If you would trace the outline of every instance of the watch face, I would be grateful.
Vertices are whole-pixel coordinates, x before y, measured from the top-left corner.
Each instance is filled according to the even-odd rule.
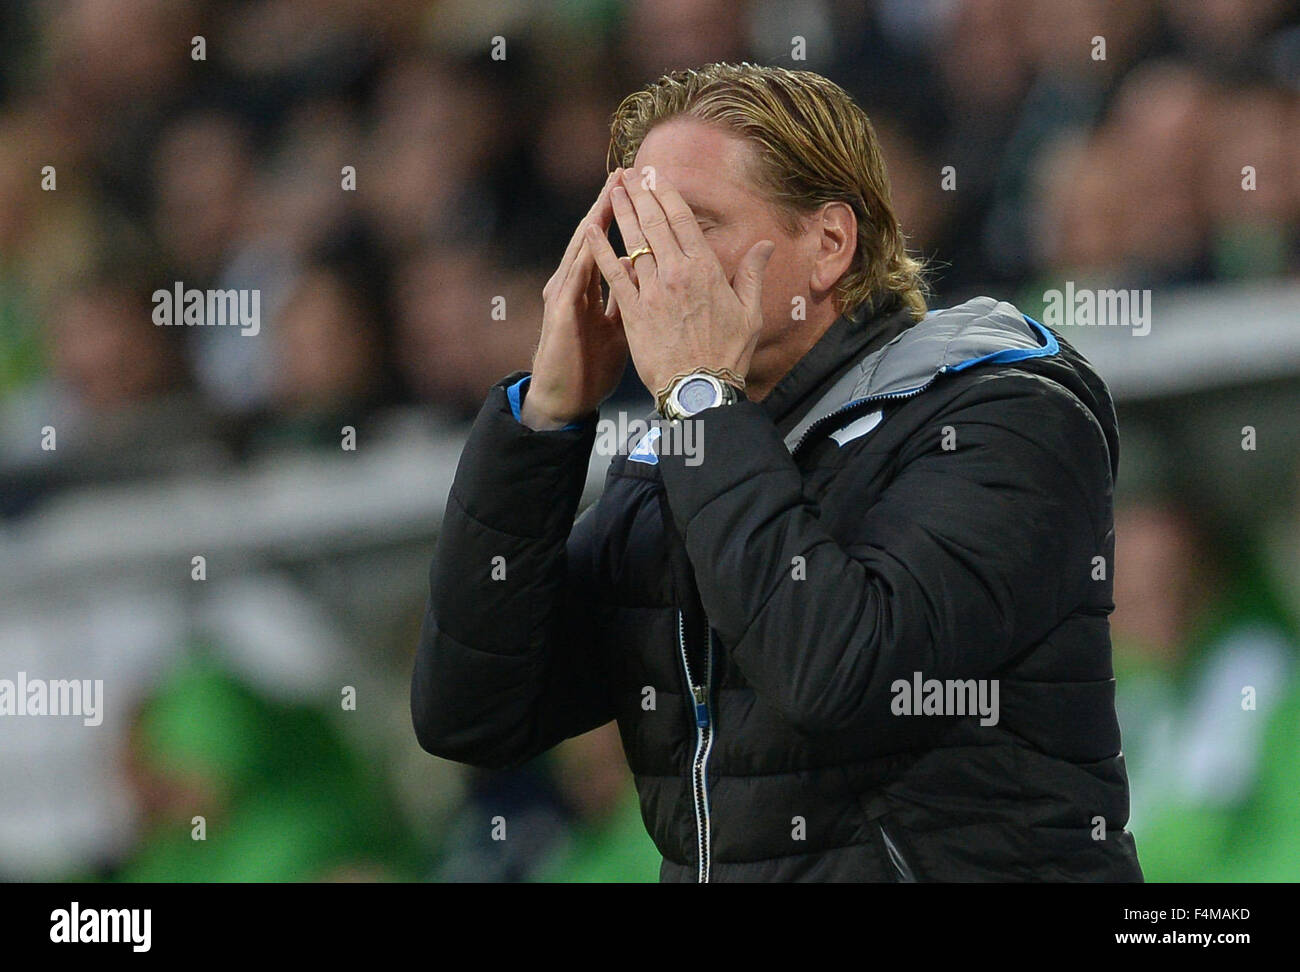
[[[697,377],[688,380],[682,383],[677,392],[677,399],[683,411],[689,414],[693,414],[719,403],[720,396],[716,387],[707,378]]]

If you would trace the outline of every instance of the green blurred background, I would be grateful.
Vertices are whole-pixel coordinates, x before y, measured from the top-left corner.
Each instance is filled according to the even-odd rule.
[[[559,3],[402,0],[9,0],[0,12],[0,676],[104,679],[105,720],[93,729],[74,719],[0,719],[0,877],[10,880],[315,881],[656,881],[660,858],[645,833],[612,725],[572,741],[515,773],[473,772],[423,755],[410,730],[406,691],[433,542],[466,425],[491,382],[528,362],[540,321],[542,284],[603,180],[608,117],[622,95],[672,68],[743,59],[820,71],[850,89],[870,114],[885,147],[897,206],[913,247],[934,263],[934,307],[986,292],[1041,318],[1045,292],[1072,284],[1151,291],[1151,334],[1079,326],[1064,331],[1111,383],[1119,404],[1124,451],[1117,493],[1116,671],[1137,845],[1149,880],[1294,880],[1300,877],[1300,424],[1300,16],[1282,0],[805,0],[569,0]],[[259,289],[261,332],[153,326],[149,295],[180,281],[187,287]],[[608,410],[644,410],[647,400],[630,373]]]

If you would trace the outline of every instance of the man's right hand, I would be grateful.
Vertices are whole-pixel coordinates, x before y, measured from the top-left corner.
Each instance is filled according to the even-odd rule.
[[[616,388],[625,370],[628,349],[616,301],[611,294],[607,307],[602,295],[601,275],[585,238],[586,225],[593,224],[603,233],[608,232],[613,216],[610,192],[617,170],[608,178],[591,210],[578,226],[557,269],[543,289],[544,310],[540,341],[532,363],[532,375],[520,414],[525,425],[536,430],[559,429],[593,412]],[[629,260],[621,258],[630,271]]]

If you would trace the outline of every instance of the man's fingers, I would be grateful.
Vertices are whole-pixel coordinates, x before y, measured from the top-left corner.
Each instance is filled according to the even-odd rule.
[[[604,312],[606,318],[612,321],[617,319],[618,311],[618,307],[617,296],[611,288]]]
[[[656,261],[659,266],[666,266],[679,260],[682,252],[673,230],[669,225],[667,217],[653,193],[634,178],[629,179],[625,170],[622,179],[612,189],[617,215],[621,187],[630,200],[641,234],[655,253]]]
[[[607,238],[594,226],[588,225],[586,231],[587,241],[594,259],[611,290],[611,294],[625,310],[635,304],[638,296],[637,287],[633,282],[628,269],[613,250]]]
[[[611,206],[628,254],[631,254],[649,245],[653,252],[653,243],[647,240],[644,234],[634,207],[628,194],[621,186],[616,185],[611,188]]]
[[[591,275],[598,272],[591,254],[589,242],[580,230],[581,241],[574,258],[570,263],[567,276],[564,280],[556,296],[566,302],[576,299],[581,292],[589,287]]]
[[[765,268],[777,245],[768,239],[757,243],[746,253],[736,271],[733,288],[740,302],[752,318],[756,315],[761,316],[761,304],[762,284]]]
[[[708,251],[708,245],[694,213],[675,188],[664,176],[658,175],[652,193],[660,205],[683,253],[690,257],[701,256]]]
[[[601,306],[604,300],[601,284],[601,276],[598,268],[592,258],[587,274],[587,285],[586,300],[589,308]],[[584,243],[589,253],[590,246]]]
[[[616,294],[611,287],[605,310],[605,315],[609,320],[614,320],[618,311],[618,303]],[[637,278],[633,262],[625,256],[619,258],[621,264],[623,265],[634,285],[637,285]],[[600,277],[598,266],[595,270],[598,280]]]

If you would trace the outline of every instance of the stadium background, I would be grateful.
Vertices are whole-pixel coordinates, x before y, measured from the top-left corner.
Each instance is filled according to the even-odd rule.
[[[658,858],[641,827],[613,728],[596,730],[516,773],[470,773],[417,750],[405,700],[430,551],[465,427],[490,382],[528,362],[541,316],[541,286],[604,177],[608,116],[623,94],[672,68],[743,59],[821,71],[850,90],[870,114],[885,147],[898,208],[913,247],[934,262],[934,307],[988,292],[1041,315],[1046,291],[1074,286],[1150,290],[1151,330],[1073,327],[1065,332],[1109,379],[1119,402],[1124,454],[1117,494],[1116,665],[1137,845],[1149,880],[1297,880],[1300,864],[1300,228],[1300,15],[1284,0],[753,0],[571,0],[550,4],[488,0],[17,1],[0,8],[0,674],[105,680],[105,721],[96,729],[67,718],[0,718],[0,877],[11,880],[655,880]],[[153,326],[149,295],[175,286],[260,290],[262,331]],[[630,378],[609,409],[645,408]]]

